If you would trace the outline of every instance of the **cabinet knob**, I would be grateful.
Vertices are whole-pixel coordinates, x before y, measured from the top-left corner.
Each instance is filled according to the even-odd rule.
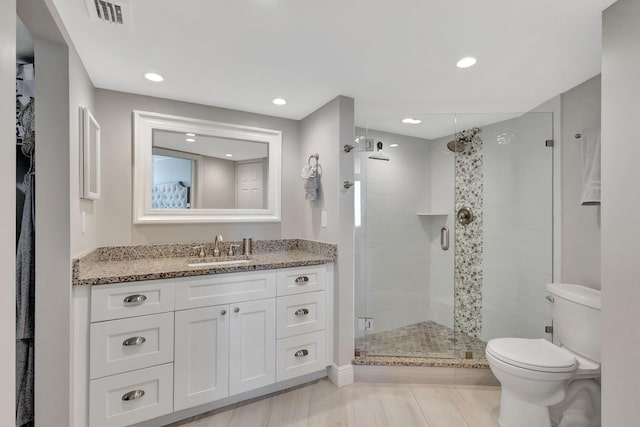
[[[147,299],[146,295],[136,294],[134,295],[130,295],[124,298],[123,301],[126,304],[130,304],[135,305],[145,303],[143,302]]]
[[[224,316],[224,315],[228,314],[227,313],[226,309],[222,309],[224,310],[221,310],[220,315]]]
[[[239,313],[240,310],[239,307],[235,307],[234,309],[234,313]]]
[[[140,398],[144,396],[145,394],[144,390],[134,390],[124,394],[122,397],[122,401],[132,401]]]
[[[124,346],[134,346],[142,344],[147,340],[143,337],[139,336],[136,337],[132,337],[125,340],[122,344]]]
[[[298,316],[308,315],[309,314],[309,310],[305,308],[301,308],[303,309],[299,309],[294,312],[295,315]]]
[[[302,350],[298,350],[294,355],[298,358],[306,356],[310,353],[309,352],[307,349],[300,349]]]
[[[298,284],[304,284],[309,281],[309,277],[307,276],[299,276],[295,279],[295,283]]]

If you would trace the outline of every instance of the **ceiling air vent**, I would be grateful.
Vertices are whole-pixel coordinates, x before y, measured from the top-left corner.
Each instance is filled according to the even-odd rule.
[[[124,0],[86,0],[87,6],[91,17],[98,21],[103,22],[120,25],[130,25],[130,17],[128,3]]]

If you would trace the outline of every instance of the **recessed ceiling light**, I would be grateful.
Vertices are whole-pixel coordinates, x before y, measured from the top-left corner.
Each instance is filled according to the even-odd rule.
[[[407,124],[417,124],[421,123],[421,120],[417,119],[410,118],[406,118],[402,120],[402,123]]]
[[[193,138],[188,138],[187,137],[186,142],[195,142],[195,139]]]
[[[276,98],[272,101],[274,105],[282,106],[284,105],[288,102],[285,99],[281,98]]]
[[[472,57],[465,57],[461,59],[456,64],[458,68],[467,68],[472,66],[476,64],[477,60],[476,58]]]
[[[160,82],[164,80],[164,78],[159,74],[152,72],[148,72],[144,74],[144,77],[148,80],[154,82]]]
[[[398,147],[398,144],[390,144],[389,147]]]
[[[225,154],[226,157],[232,157],[232,154]]]
[[[195,137],[195,134],[193,133],[186,133],[185,135],[189,137]]]

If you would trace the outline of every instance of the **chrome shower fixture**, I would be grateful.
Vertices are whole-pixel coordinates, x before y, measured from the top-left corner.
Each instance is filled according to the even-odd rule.
[[[377,144],[377,152],[369,156],[369,159],[388,161],[390,160],[388,156],[383,152],[383,144],[380,140]]]
[[[456,140],[452,140],[447,143],[447,147],[450,151],[455,152],[463,152],[466,148],[466,143],[457,139]]]
[[[482,130],[482,129],[478,127],[468,129],[455,133],[455,139],[448,142],[446,147],[451,151],[455,153],[459,153],[465,151],[468,147]]]

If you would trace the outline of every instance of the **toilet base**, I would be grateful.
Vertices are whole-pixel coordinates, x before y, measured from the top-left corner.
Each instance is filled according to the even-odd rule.
[[[550,427],[552,426],[549,414],[549,407],[528,402],[517,398],[507,391],[503,386],[501,399],[500,412],[498,420],[500,427]]]

